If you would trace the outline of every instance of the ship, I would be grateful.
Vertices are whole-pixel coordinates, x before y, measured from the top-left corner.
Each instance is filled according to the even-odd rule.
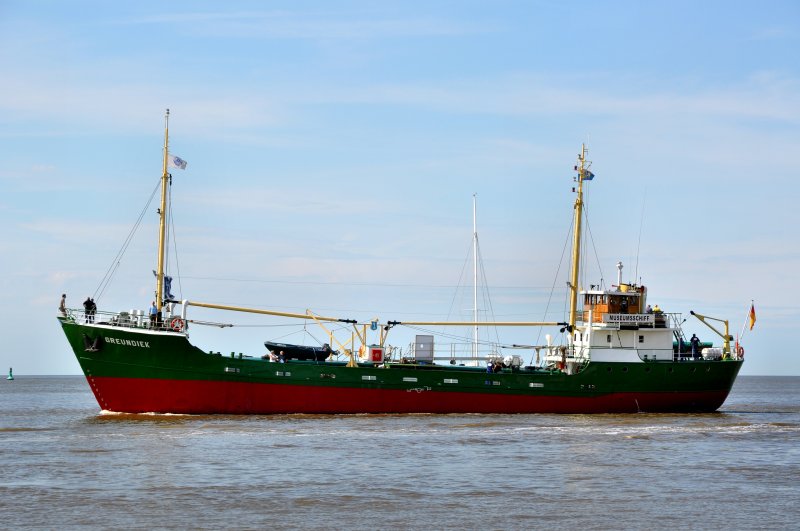
[[[700,413],[716,411],[725,401],[742,366],[745,350],[730,334],[727,320],[690,312],[722,339],[718,346],[687,339],[682,328],[683,314],[665,312],[647,303],[647,286],[623,281],[622,264],[618,264],[618,282],[610,286],[594,285],[585,290],[578,285],[585,186],[594,177],[584,144],[575,164],[571,266],[568,285],[569,310],[562,321],[442,321],[360,320],[226,305],[187,299],[174,301],[166,282],[171,280],[165,271],[166,201],[172,177],[168,170],[169,146],[169,109],[165,117],[155,297],[152,317],[143,311],[107,312],[80,308],[62,310],[57,319],[102,411],[132,413],[264,415],[271,414],[438,414],[459,413],[494,414],[554,413],[571,414],[662,412]],[[274,316],[352,327],[351,341],[316,347],[268,341],[264,355],[225,354],[199,348],[190,342],[190,329],[201,324],[191,316],[193,308]],[[527,345],[537,356],[526,364],[521,355],[492,351],[483,359],[436,356],[440,344],[429,334],[416,335],[411,349],[399,357],[387,341],[395,327],[421,327],[536,327],[554,330],[543,345]],[[368,328],[377,339],[369,341]]]

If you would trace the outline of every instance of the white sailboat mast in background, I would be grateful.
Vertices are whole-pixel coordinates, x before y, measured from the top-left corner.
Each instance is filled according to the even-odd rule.
[[[473,322],[478,323],[478,245],[477,222],[477,209],[476,205],[477,199],[477,195],[475,192],[473,195]],[[472,351],[473,357],[476,361],[478,357],[479,328],[476,324],[473,328],[473,346]]]

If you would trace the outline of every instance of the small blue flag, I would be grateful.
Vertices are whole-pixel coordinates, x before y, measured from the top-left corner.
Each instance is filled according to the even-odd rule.
[[[593,179],[595,176],[592,172],[588,170],[584,170],[584,174],[583,179],[584,181],[593,180]]]

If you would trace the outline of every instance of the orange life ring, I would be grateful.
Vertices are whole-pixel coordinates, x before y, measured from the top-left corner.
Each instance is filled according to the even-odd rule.
[[[184,322],[181,318],[177,317],[174,317],[170,322],[170,327],[173,331],[180,332],[183,330],[184,326]]]

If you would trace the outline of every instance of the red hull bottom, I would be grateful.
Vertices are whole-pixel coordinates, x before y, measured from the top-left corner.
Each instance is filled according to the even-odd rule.
[[[442,391],[389,390],[383,389],[305,386],[192,380],[164,380],[89,376],[88,380],[98,402],[104,410],[129,413],[227,414],[343,414],[366,413],[386,414],[401,413],[609,413],[713,411],[722,405],[728,393],[724,391],[684,392],[645,392],[611,393],[592,397],[512,395]]]

